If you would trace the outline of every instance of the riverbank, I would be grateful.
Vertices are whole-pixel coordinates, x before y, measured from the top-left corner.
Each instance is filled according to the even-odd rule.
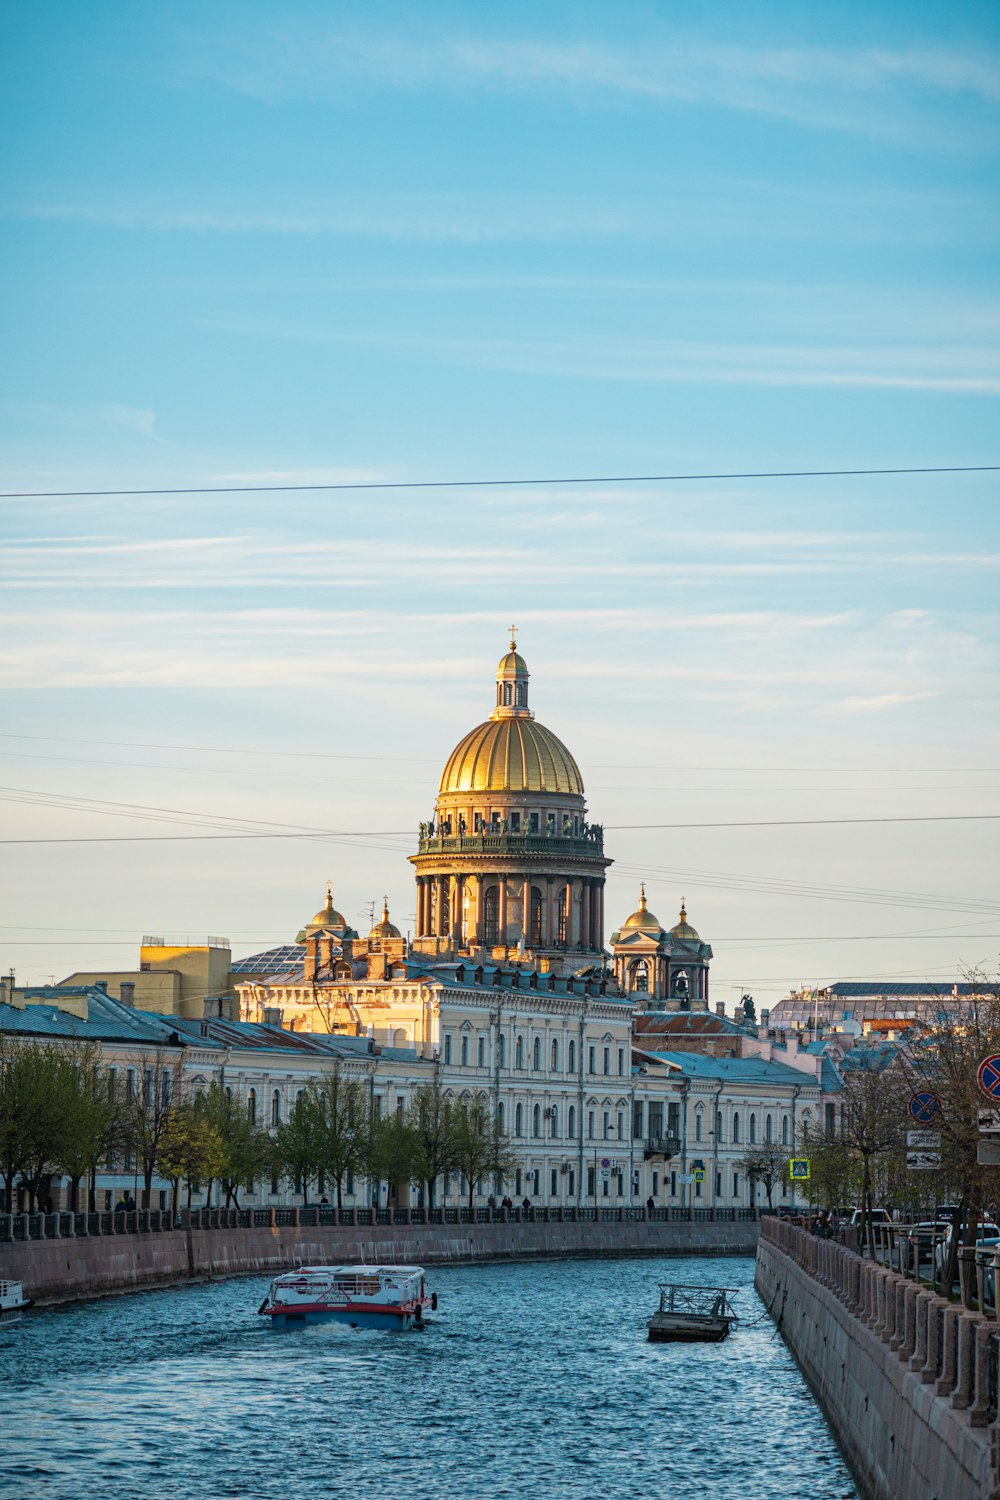
[[[38,1304],[65,1302],[191,1280],[280,1271],[298,1264],[365,1261],[428,1264],[549,1258],[692,1255],[753,1255],[759,1227],[755,1221],[720,1223],[649,1222],[640,1219],[605,1222],[515,1222],[308,1226],[289,1224],[168,1229],[155,1233],[122,1233],[7,1242],[0,1246],[0,1273],[23,1283]]]
[[[995,1325],[974,1315],[840,1245],[816,1238],[798,1228],[771,1218],[762,1221],[755,1284],[822,1409],[867,1500],[1000,1500],[995,1459],[998,1452]]]

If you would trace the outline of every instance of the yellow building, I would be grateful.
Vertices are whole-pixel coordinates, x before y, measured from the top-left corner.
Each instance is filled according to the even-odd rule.
[[[228,1014],[232,992],[230,982],[231,952],[228,939],[209,937],[204,944],[168,944],[160,937],[145,937],[141,946],[138,970],[77,971],[60,981],[61,986],[101,986],[111,995],[128,1005],[159,1014],[201,1019],[208,1015]]]

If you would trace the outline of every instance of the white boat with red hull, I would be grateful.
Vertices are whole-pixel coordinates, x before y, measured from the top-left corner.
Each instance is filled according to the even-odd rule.
[[[273,1328],[287,1328],[313,1323],[338,1322],[357,1327],[403,1330],[422,1327],[429,1313],[437,1308],[437,1293],[427,1294],[424,1268],[414,1266],[351,1265],[302,1267],[274,1279],[257,1313],[269,1317]]]

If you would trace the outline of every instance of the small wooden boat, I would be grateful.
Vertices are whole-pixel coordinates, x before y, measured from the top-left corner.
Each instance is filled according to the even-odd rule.
[[[428,1312],[437,1309],[437,1294],[426,1292],[423,1267],[353,1265],[303,1268],[274,1279],[257,1313],[270,1317],[273,1328],[332,1321],[360,1327],[404,1330],[423,1327]]]
[[[6,1325],[20,1321],[22,1312],[33,1306],[32,1299],[24,1297],[23,1284],[19,1281],[14,1281],[0,1278],[0,1324]]]
[[[737,1293],[735,1289],[668,1283],[660,1283],[660,1307],[647,1322],[649,1341],[698,1341],[717,1342],[725,1339],[738,1320],[730,1299]]]

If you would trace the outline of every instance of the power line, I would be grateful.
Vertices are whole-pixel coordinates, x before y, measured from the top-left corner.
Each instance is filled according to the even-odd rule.
[[[859,477],[999,472],[1000,465],[950,465],[944,466],[832,469],[796,471],[758,471],[715,473],[685,473],[556,477],[519,477],[453,480],[333,482],[329,483],[230,485],[25,492],[0,492],[0,498],[96,498],[218,494],[446,490],[450,489],[607,484],[660,483],[802,478]]]
[[[679,823],[620,825],[602,824],[605,829],[616,831],[701,829],[716,828],[737,828],[866,824],[914,823],[952,821],[977,821],[1000,820],[1000,814],[978,814],[974,815],[936,815],[823,819],[764,820],[756,821]]]

